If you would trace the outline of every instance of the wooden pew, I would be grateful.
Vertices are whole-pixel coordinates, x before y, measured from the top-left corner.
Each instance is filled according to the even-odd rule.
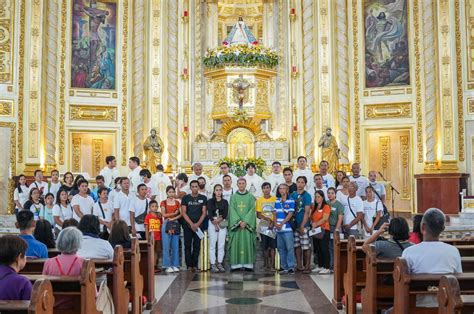
[[[365,267],[365,253],[362,249],[362,246],[356,246],[356,240],[354,236],[350,236],[348,240],[347,249],[347,270],[344,276],[344,289],[346,313],[355,314],[356,312],[356,307],[357,303],[356,299],[356,295],[361,293],[362,288],[365,286],[366,276]]]
[[[439,308],[416,308],[416,295],[430,295],[435,296],[438,291],[429,291],[429,287],[438,287],[441,279],[445,274],[410,274],[406,260],[402,258],[397,258],[395,261],[395,266],[393,274],[394,282],[394,314],[409,313],[437,313]],[[459,282],[462,291],[465,291],[470,294],[474,294],[474,273],[463,273],[455,275]]]
[[[392,280],[395,262],[394,260],[382,259],[378,259],[376,256],[375,246],[371,245],[370,244],[368,253],[365,260],[366,268],[366,277],[364,289],[362,291],[362,305],[363,313],[375,313],[377,310],[386,309],[392,306],[394,302],[394,285]],[[467,256],[467,257],[462,256],[461,261],[464,272],[474,272],[474,257]]]
[[[344,294],[343,278],[347,270],[347,255],[348,251],[347,249],[348,239],[341,239],[339,231],[334,231],[334,265],[333,288],[334,290],[332,303],[339,309],[342,309],[342,305],[341,301]],[[362,240],[356,240],[356,245],[362,245],[364,241]]]
[[[51,283],[48,279],[42,279],[36,281],[33,286],[32,291],[31,297],[30,301],[15,300],[9,301],[0,301],[0,313],[6,314],[13,313],[20,314],[18,313],[39,314],[52,314],[53,312],[54,301],[53,290]]]
[[[155,263],[156,265],[154,250],[154,245],[155,245],[153,232],[148,237],[148,241],[139,241],[140,251],[140,270],[143,277],[144,284],[143,285],[143,294],[147,297],[146,309],[149,311],[156,302],[155,295]]]
[[[46,259],[27,259],[27,261],[24,268],[19,272],[22,274],[42,274],[43,269]]]
[[[474,295],[461,294],[461,290],[459,282],[457,278],[453,275],[448,275],[442,277],[439,284],[437,297],[438,301],[438,314],[453,314],[470,313],[474,313]]]
[[[96,268],[112,269],[104,272],[107,277],[108,286],[112,294],[114,303],[115,313],[128,313],[129,293],[125,286],[124,263],[124,255],[122,246],[118,245],[114,249],[114,256],[113,260],[94,260]]]
[[[96,280],[95,265],[92,260],[86,260],[83,264],[80,276],[54,276],[32,275],[26,275],[30,281],[35,282],[38,280],[47,279],[50,281],[53,288],[53,294],[55,297],[64,296],[70,296],[77,300],[74,304],[74,309],[64,311],[68,313],[93,314],[101,314],[101,312],[97,311],[96,304]]]
[[[51,258],[61,254],[61,252],[56,248],[49,248],[48,251],[48,258]]]
[[[132,306],[132,314],[137,314],[142,313],[143,278],[143,277],[140,273],[140,250],[139,243],[137,238],[132,238],[131,243],[131,249],[127,250],[124,250],[124,263],[125,279],[127,283],[127,288],[129,289],[131,298]]]

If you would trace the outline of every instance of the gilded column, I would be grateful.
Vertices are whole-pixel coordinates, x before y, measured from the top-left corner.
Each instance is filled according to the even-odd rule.
[[[47,57],[46,80],[46,92],[45,129],[46,151],[45,162],[49,165],[56,165],[56,118],[57,110],[56,105],[58,101],[57,88],[58,88],[57,79],[57,67],[58,57],[57,53],[58,49],[58,22],[59,18],[58,13],[58,5],[57,0],[48,0],[47,21]]]
[[[423,35],[424,85],[425,122],[425,169],[434,169],[437,158],[437,94],[437,76],[436,71],[437,67],[435,62],[436,58],[436,51],[435,47],[436,43],[435,33],[435,26],[434,22],[436,19],[433,10],[433,0],[423,0],[422,3]]]
[[[150,78],[148,87],[149,89],[149,98],[148,100],[151,105],[151,111],[150,109],[149,119],[151,126],[159,129],[158,131],[161,137],[163,136],[162,123],[161,99],[162,91],[162,85],[160,69],[162,60],[161,33],[163,27],[161,25],[161,0],[153,0],[152,4],[150,29],[151,37],[151,42],[148,61],[151,66]]]
[[[121,64],[122,62],[122,93],[121,116],[122,127],[121,134],[121,146],[122,162],[122,166],[126,166],[128,157],[127,154],[127,145],[128,135],[127,130],[128,120],[127,116],[128,102],[128,24],[129,4],[129,0],[122,0],[123,8],[122,25],[123,29],[122,31],[123,35],[122,56]]]
[[[167,24],[168,28],[167,67],[167,102],[168,110],[167,108],[168,126],[168,151],[169,155],[168,164],[174,168],[177,164],[177,156],[178,138],[177,134],[178,130],[178,101],[177,97],[178,91],[177,87],[178,83],[178,67],[177,58],[178,52],[177,45],[178,47],[177,39],[178,17],[178,1],[168,1],[168,22]]]
[[[287,19],[284,15],[285,5],[286,1],[279,0],[279,13],[278,17],[279,25],[278,23],[279,32],[278,47],[281,58],[278,71],[279,73],[278,78],[279,82],[278,86],[279,102],[277,108],[279,108],[279,115],[275,119],[278,123],[279,127],[283,134],[284,130],[287,130],[288,121],[291,121],[291,113],[288,118],[287,112],[292,112],[292,104],[288,107],[287,98],[287,92],[288,88],[287,84],[290,79],[288,72],[288,60],[289,50],[287,44]],[[286,134],[290,137],[292,135],[291,131]]]
[[[348,53],[347,4],[347,0],[337,0],[336,5],[336,27],[337,75],[336,81],[337,88],[338,110],[338,130],[341,161],[344,165],[349,163],[349,132],[350,128],[349,101],[349,93],[348,70],[349,66],[348,61]]]
[[[145,55],[144,51],[145,47],[145,38],[144,27],[145,23],[144,4],[144,0],[135,0],[133,3],[134,7],[133,22],[133,96],[132,106],[133,144],[133,154],[142,158],[143,150],[142,144],[144,136],[144,116],[145,88],[146,84],[143,82],[145,75]]]
[[[304,58],[303,67],[304,73],[303,77],[304,103],[304,127],[305,155],[309,157],[312,163],[314,161],[315,141],[315,132],[314,128],[315,124],[314,109],[316,105],[314,96],[315,82],[314,67],[315,69],[314,51],[316,47],[315,43],[315,39],[313,35],[314,29],[314,0],[304,0],[303,5],[303,54]]]
[[[194,65],[194,78],[195,76],[194,85],[194,116],[198,118],[194,120],[194,135],[201,134],[202,130],[201,122],[205,120],[205,112],[202,111],[202,103],[206,103],[202,101],[204,95],[202,89],[203,76],[202,73],[202,43],[201,20],[201,7],[202,5],[200,0],[195,0],[194,10],[194,30],[191,34],[191,36],[194,36],[194,57],[192,61]]]

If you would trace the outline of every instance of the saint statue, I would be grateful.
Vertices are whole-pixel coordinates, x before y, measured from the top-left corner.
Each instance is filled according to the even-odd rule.
[[[150,129],[150,136],[148,136],[143,145],[144,151],[145,151],[146,161],[147,166],[151,173],[156,173],[157,169],[156,165],[161,163],[161,156],[163,152],[164,146],[162,141],[158,135],[157,137],[157,133],[155,129]]]
[[[238,22],[235,24],[225,40],[223,41],[223,45],[227,46],[230,45],[247,45],[251,44],[255,45],[259,43],[258,42],[244,21],[242,17],[239,17]]]
[[[329,162],[328,172],[334,174],[335,174],[338,168],[339,154],[340,151],[335,137],[332,134],[332,129],[328,127],[325,132],[321,137],[319,141],[318,146],[322,148],[322,160]]]

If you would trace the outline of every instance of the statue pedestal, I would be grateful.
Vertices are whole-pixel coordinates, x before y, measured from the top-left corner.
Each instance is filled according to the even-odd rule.
[[[204,165],[213,165],[218,162],[222,158],[224,158],[227,154],[227,147],[226,143],[222,142],[198,142],[193,144],[193,160],[201,162]]]

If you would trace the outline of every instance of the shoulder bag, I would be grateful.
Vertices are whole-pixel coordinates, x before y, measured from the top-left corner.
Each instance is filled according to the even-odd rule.
[[[138,216],[135,217],[135,222],[138,224],[144,224],[145,218],[148,213],[148,199],[145,199],[146,203],[145,210],[143,213]]]
[[[384,223],[386,223],[390,222],[390,215],[388,210],[385,204],[382,203],[383,208],[382,217],[380,218],[378,223],[373,227],[374,230],[378,230]],[[382,199],[375,189],[374,187],[373,190],[379,199],[380,200]],[[375,221],[375,217],[373,217],[373,221]],[[377,208],[377,202],[376,204],[376,210]]]

